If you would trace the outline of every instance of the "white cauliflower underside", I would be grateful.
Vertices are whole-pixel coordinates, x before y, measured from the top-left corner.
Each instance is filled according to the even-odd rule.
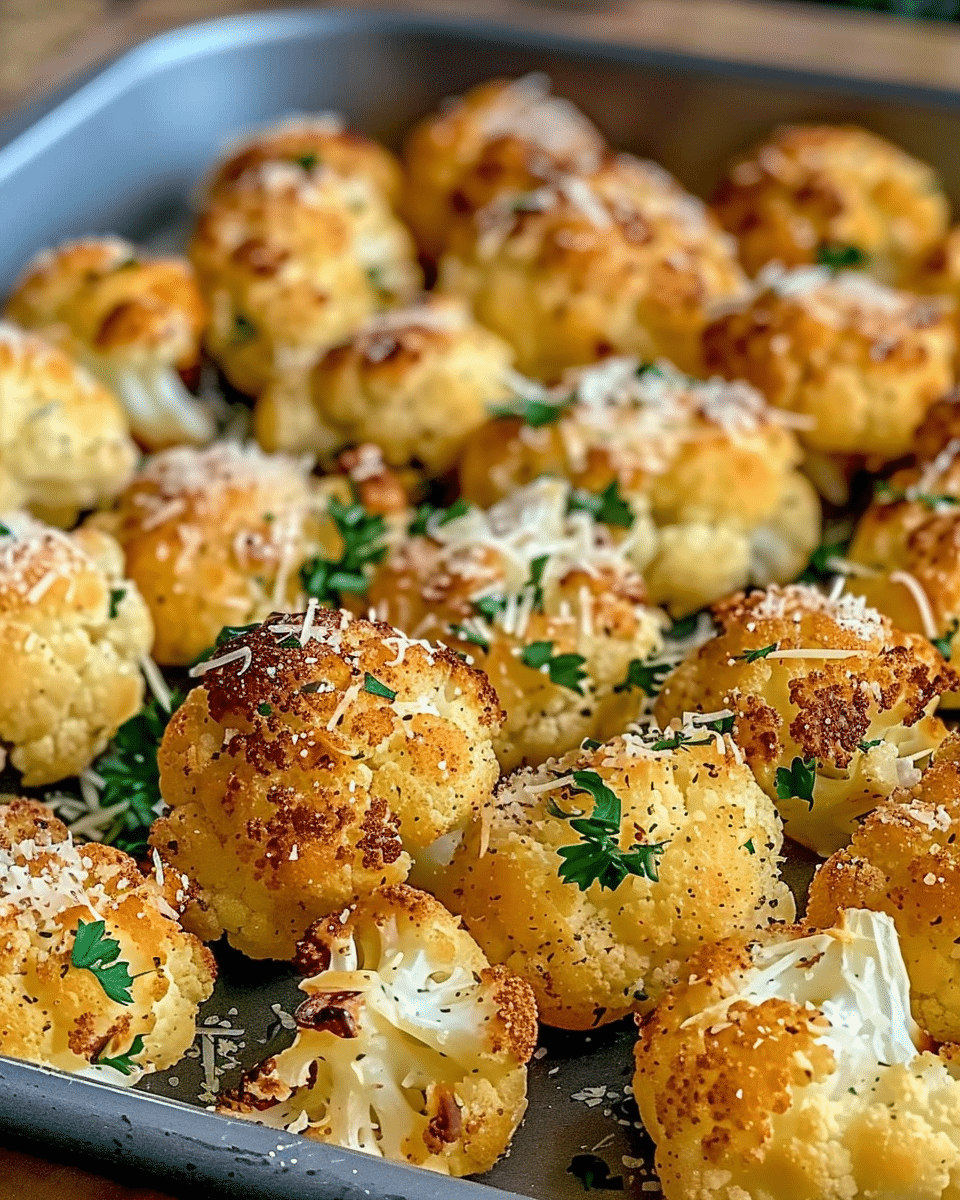
[[[127,364],[112,371],[98,362],[98,372],[106,385],[118,396],[126,411],[136,438],[151,446],[158,447],[180,444],[204,445],[212,439],[216,431],[216,425],[208,406],[185,387],[177,371],[172,367],[162,363],[134,366]]]

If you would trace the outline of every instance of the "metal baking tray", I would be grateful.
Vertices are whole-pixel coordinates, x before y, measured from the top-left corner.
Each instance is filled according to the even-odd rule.
[[[955,203],[960,201],[960,94],[740,65],[443,18],[335,10],[248,15],[190,27],[150,40],[82,81],[0,123],[0,284],[5,290],[33,252],[64,237],[111,230],[153,245],[175,243],[189,217],[189,196],[219,146],[237,131],[293,111],[340,110],[352,125],[395,146],[411,123],[447,96],[490,77],[546,70],[560,93],[580,104],[617,145],[660,160],[695,192],[707,193],[728,157],[778,121],[804,119],[854,120],[887,135],[939,168]],[[594,1188],[650,1196],[659,1192],[630,1092],[633,1032],[629,1021],[584,1035],[545,1030],[530,1069],[529,1113],[509,1156],[478,1185],[395,1165],[208,1112],[214,1089],[290,1039],[288,1014],[296,1002],[295,981],[287,968],[247,962],[228,950],[220,952],[221,980],[201,1015],[197,1041],[182,1064],[127,1091],[0,1057],[0,1138],[47,1155],[61,1155],[130,1181],[147,1179],[176,1194],[329,1200],[455,1200],[496,1195],[485,1185],[541,1200],[572,1200],[583,1196],[583,1183],[569,1168],[574,1155],[594,1155]]]

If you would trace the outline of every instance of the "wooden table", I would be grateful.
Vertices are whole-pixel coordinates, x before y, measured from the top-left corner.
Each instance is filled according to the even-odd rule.
[[[759,62],[918,84],[960,87],[960,27],[938,22],[910,23],[875,15],[766,0],[629,0],[588,5],[569,0],[564,4],[537,3],[532,0],[379,0],[375,7],[455,15],[467,12],[506,23],[628,44],[642,44],[745,62]],[[194,21],[268,8],[317,7],[285,0],[0,0],[0,114],[156,33]],[[168,1200],[157,1192],[124,1187],[84,1172],[0,1148],[0,1200]],[[339,0],[339,7],[364,7],[355,0]]]

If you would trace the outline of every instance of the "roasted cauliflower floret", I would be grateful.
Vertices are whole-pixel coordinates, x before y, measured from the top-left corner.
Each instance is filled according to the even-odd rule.
[[[192,669],[199,682],[169,723],[158,756],[162,796],[172,811],[154,824],[150,840],[163,856],[198,885],[198,901],[184,914],[187,926],[208,940],[226,933],[232,944],[251,957],[286,959],[310,924],[382,884],[403,882],[413,859],[440,838],[464,826],[473,808],[485,801],[498,775],[492,740],[503,717],[488,681],[446,649],[411,641],[385,624],[352,619],[347,612],[318,610],[312,601],[305,615],[279,616],[225,643],[215,657]]]
[[[664,361],[652,367],[625,357],[571,372],[552,390],[518,378],[510,403],[501,410],[518,414],[491,420],[467,443],[460,466],[461,493],[471,501],[487,506],[539,475],[558,475],[599,498],[612,486],[638,518],[652,517],[653,535],[635,543],[635,563],[643,572],[652,600],[683,616],[750,583],[787,582],[797,577],[820,540],[820,510],[815,491],[797,469],[802,456],[796,438],[757,392],[747,385],[715,379],[702,383],[681,374]],[[630,522],[629,510],[618,518]]]
[[[317,555],[335,557],[340,538],[327,510],[331,502],[350,502],[350,490],[345,478],[314,479],[309,460],[263,453],[257,446],[222,442],[204,449],[176,447],[150,458],[120,498],[115,511],[97,516],[94,523],[109,530],[123,546],[127,572],[146,600],[155,625],[154,659],[164,665],[186,665],[213,644],[221,628],[259,622],[278,608],[302,606],[306,601],[300,569]]]
[[[0,514],[0,656],[5,684],[0,690],[0,758],[21,772],[25,786],[47,784],[76,774],[91,764],[123,722],[139,710],[144,693],[139,664],[151,647],[151,618],[134,582],[124,576],[123,555],[117,543],[105,533],[89,529],[66,534],[20,513]]]
[[[700,944],[758,928],[773,919],[793,920],[794,902],[777,871],[783,835],[777,814],[730,741],[703,724],[662,731],[630,732],[594,749],[574,752],[504,778],[491,806],[480,811],[439,880],[437,896],[462,917],[488,957],[531,982],[543,1021],[564,1028],[587,1029],[642,1009],[676,978],[685,958]]]
[[[549,185],[500,193],[477,213],[474,221],[456,226],[439,269],[439,287],[469,300],[478,319],[513,345],[520,371],[551,382],[568,366],[588,364],[618,352],[650,360],[663,356],[693,374],[701,374],[700,337],[712,303],[738,295],[745,285],[732,240],[721,231],[705,207],[658,165],[621,154],[590,176],[566,176]]]
[[[713,607],[719,635],[694,651],[667,678],[653,710],[662,725],[686,712],[734,711],[733,736],[765,792],[777,803],[789,835],[824,856],[846,844],[861,817],[900,786],[913,783],[920,775],[915,763],[929,756],[947,733],[935,710],[942,694],[958,685],[954,673],[924,637],[895,629],[888,620],[852,594],[829,599],[810,585],[795,585],[735,596]]]
[[[712,199],[713,207],[725,229],[738,238],[742,263],[751,276],[772,260],[790,266],[813,264],[826,255],[854,250],[866,257],[868,269],[886,282],[903,283],[946,231],[950,207],[934,170],[879,136],[854,126],[784,126],[733,163]]]
[[[128,482],[138,458],[125,415],[114,397],[79,365],[46,341],[0,321],[0,509],[27,508],[37,516],[65,527],[73,525],[82,509],[96,508],[112,499]]]
[[[178,910],[184,898],[184,881],[172,871],[144,878],[131,857],[115,848],[97,844],[76,846],[66,828],[44,804],[18,799],[0,807],[0,1053],[68,1071],[94,1073],[116,1083],[133,1084],[145,1073],[166,1069],[178,1061],[193,1042],[198,1005],[212,994],[216,966],[207,948],[180,927]]]
[[[423,120],[414,130],[405,144],[406,188],[404,211],[426,256],[436,259],[445,248],[452,225],[469,219],[500,192],[528,190],[563,175],[582,175],[597,170],[607,150],[604,138],[586,116],[569,101],[550,95],[547,76],[532,74],[512,81],[496,80],[482,84]]]
[[[704,356],[708,368],[730,379],[748,380],[764,394],[771,405],[803,415],[810,422],[799,428],[800,440],[818,454],[864,456],[874,467],[908,453],[916,430],[930,405],[954,384],[955,336],[950,316],[936,300],[894,291],[857,272],[834,272],[823,266],[785,271],[775,265],[758,276],[756,292],[749,301],[713,321],[704,331]]]
[[[839,926],[820,933],[795,928],[763,935],[753,944],[726,943],[703,950],[690,963],[684,978],[640,1024],[634,1092],[645,1128],[656,1143],[656,1162],[665,1200],[858,1200],[951,1200],[960,1185],[960,1084],[949,1059],[921,1049],[929,1043],[911,1017],[907,976],[893,924],[886,915],[854,910],[844,913]]]
[[[210,197],[200,215],[190,245],[190,255],[212,314],[205,344],[232,384],[248,394],[258,395],[276,375],[304,371],[321,353],[350,334],[375,311],[412,299],[423,285],[411,238],[379,191],[362,175],[345,178],[330,169],[305,170],[292,162],[266,162],[245,172],[235,183]]]
[[[807,919],[812,926],[830,927],[844,908],[861,908],[887,913],[895,923],[910,980],[913,1010],[922,1026],[938,1041],[956,1043],[960,1038],[960,964],[957,957],[958,915],[960,908],[960,848],[956,843],[960,827],[960,735],[954,733],[944,742],[918,784],[910,790],[898,791],[869,815],[854,835],[849,847],[831,857],[818,871],[810,888]]]
[[[399,204],[402,185],[402,170],[395,156],[378,143],[346,127],[341,117],[334,113],[291,115],[275,124],[246,132],[229,145],[204,182],[202,190],[206,198],[228,189],[247,172],[269,163],[284,163],[296,166],[308,175],[321,171],[330,171],[348,181],[358,177],[365,180],[395,208]]]
[[[184,378],[192,381],[199,370],[201,337],[208,314],[189,263],[179,258],[148,258],[129,242],[113,236],[66,243],[41,253],[27,266],[6,303],[6,315],[24,327],[39,331],[88,367],[122,402],[137,440],[150,450],[181,443],[206,443],[216,431],[212,413],[184,386]]]
[[[646,605],[643,582],[609,532],[586,511],[570,511],[570,486],[559,480],[543,479],[522,489],[487,512],[471,508],[458,517],[445,510],[427,519],[425,534],[397,544],[371,582],[367,598],[374,613],[412,635],[446,643],[464,653],[489,677],[508,716],[494,743],[502,768],[509,770],[524,762],[536,763],[576,746],[585,737],[610,737],[636,715],[638,702],[624,685],[633,659],[643,660],[660,647],[662,615]]]
[[[301,376],[279,379],[259,398],[254,419],[257,438],[267,449],[310,450],[323,457],[359,442],[378,443],[391,467],[412,467],[438,477],[453,468],[462,450],[487,417],[489,405],[507,396],[506,378],[513,351],[501,338],[473,322],[462,304],[450,298],[426,296],[415,306],[373,317],[347,341],[331,350],[312,368],[305,385]]]
[[[296,1010],[297,1036],[293,1046],[248,1072],[238,1088],[221,1098],[221,1111],[354,1150],[456,1176],[485,1172],[505,1153],[526,1107],[526,1065],[537,1040],[536,1006],[529,986],[501,967],[491,967],[478,945],[432,896],[403,885],[385,886],[339,915],[314,924],[298,948],[298,958],[309,976],[300,986],[307,997]]]

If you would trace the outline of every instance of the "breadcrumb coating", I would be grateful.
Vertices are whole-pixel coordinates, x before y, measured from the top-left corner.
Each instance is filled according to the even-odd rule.
[[[86,528],[67,534],[20,513],[0,514],[0,660],[4,665],[4,685],[0,692],[0,738],[7,756],[28,787],[49,783],[80,773],[102,751],[120,725],[140,709],[143,693],[140,663],[149,650],[153,632],[149,612],[134,582],[125,576],[122,550],[108,534]]]
[[[769,932],[751,944],[728,942],[705,949],[691,960],[685,977],[640,1024],[634,1091],[644,1126],[656,1144],[656,1164],[664,1200],[953,1200],[960,1186],[960,1085],[948,1047],[941,1056],[926,1049],[930,1043],[911,1018],[907,976],[893,924],[886,915],[854,910],[843,913],[838,926],[819,933],[800,928]]]
[[[232,384],[240,390],[257,396],[275,376],[304,371],[323,352],[349,335],[376,311],[413,299],[423,285],[410,234],[393,214],[386,199],[361,175],[345,178],[329,168],[306,172],[295,163],[269,161],[246,171],[235,183],[209,198],[198,219],[188,251],[212,314],[205,345]]]
[[[607,150],[604,138],[586,116],[569,101],[550,95],[550,81],[545,75],[531,74],[514,80],[495,80],[479,85],[419,123],[408,138],[404,153],[406,173],[404,212],[426,257],[436,259],[446,247],[452,227],[465,222],[497,195],[506,191],[525,191],[563,175],[587,175],[599,166]]]
[[[477,318],[513,345],[519,371],[550,382],[571,366],[584,365],[615,354],[633,354],[647,361],[663,357],[697,376],[702,373],[701,335],[712,304],[740,295],[745,285],[732,239],[721,231],[709,211],[657,164],[619,154],[589,176],[570,175],[533,189],[502,192],[477,212],[474,221],[456,226],[439,268],[439,288],[468,299]]]
[[[203,444],[212,438],[216,428],[210,411],[185,388],[184,379],[192,381],[200,368],[201,337],[208,315],[190,264],[181,258],[145,256],[129,241],[112,236],[67,242],[39,253],[27,266],[7,301],[6,315],[24,327],[41,332],[90,369],[122,402],[137,440],[150,450],[181,443]]]
[[[640,519],[654,523],[634,560],[644,574],[651,599],[681,617],[751,583],[789,582],[799,574],[820,540],[820,506],[814,490],[798,469],[803,456],[796,437],[780,415],[749,385],[714,379],[700,383],[662,361],[653,366],[628,358],[614,358],[592,367],[571,371],[549,390],[521,377],[514,380],[510,407],[533,415],[491,419],[467,443],[459,468],[462,494],[475,503],[488,506],[540,475],[557,475],[598,496],[613,484]]]
[[[712,608],[719,635],[692,652],[667,678],[653,710],[662,724],[686,712],[731,709],[735,715],[733,735],[763,789],[779,807],[788,835],[824,856],[846,844],[861,818],[898,787],[918,779],[917,762],[923,762],[947,735],[944,724],[934,713],[942,694],[957,687],[956,675],[924,637],[895,629],[889,620],[850,593],[832,599],[806,584],[736,595]]]
[[[226,933],[233,946],[253,958],[288,959],[309,924],[385,883],[403,882],[413,859],[441,837],[465,825],[472,810],[488,796],[498,775],[492,740],[503,718],[489,682],[447,649],[409,640],[390,626],[311,606],[305,615],[274,614],[266,623],[225,643],[212,659],[191,670],[199,682],[169,722],[158,756],[161,792],[171,811],[154,824],[150,842],[197,886],[197,902],[184,914],[187,926],[209,941]]]
[[[487,1171],[506,1151],[526,1108],[526,1065],[537,1041],[536,1007],[530,987],[501,967],[491,967],[473,939],[435,898],[404,885],[385,886],[337,915],[315,924],[298,946],[298,958],[310,975],[300,986],[306,997],[295,1011],[297,1034],[293,1046],[247,1072],[238,1088],[220,1099],[221,1111],[330,1143],[457,1177]]]
[[[41,803],[17,799],[0,807],[0,1052],[71,1072],[83,1071],[120,1084],[135,1083],[143,1074],[166,1069],[178,1061],[193,1042],[198,1007],[212,992],[216,969],[211,953],[179,925],[179,909],[185,897],[184,880],[172,871],[144,877],[132,858],[117,849],[99,844],[75,845],[65,826]],[[76,948],[81,926],[99,923],[102,939],[117,946],[110,973],[132,978],[124,989],[102,982],[97,970],[78,966]]]
[[[97,508],[109,502],[127,484],[136,463],[137,449],[130,436],[128,421],[116,399],[80,366],[51,344],[6,322],[0,322],[0,511],[24,507],[41,518],[66,528],[74,524],[81,510]]]
[[[462,918],[489,958],[529,980],[543,1021],[563,1028],[588,1029],[643,1009],[677,978],[685,958],[698,946],[795,915],[792,894],[777,874],[783,834],[776,812],[729,739],[700,726],[686,725],[684,744],[676,746],[676,731],[629,732],[591,751],[576,751],[502,779],[492,804],[475,818],[438,885],[438,897]],[[653,877],[631,874],[612,890],[594,881],[585,891],[560,876],[561,849],[579,840],[567,817],[589,808],[589,798],[575,785],[574,772],[594,772],[619,799],[622,813],[618,845],[665,843]]]
[[[570,486],[557,479],[540,479],[485,512],[472,508],[457,518],[429,520],[426,535],[398,542],[371,582],[367,597],[373,612],[415,637],[444,642],[465,654],[489,678],[508,716],[494,742],[502,768],[507,771],[523,763],[536,763],[577,746],[584,737],[607,737],[621,730],[638,712],[638,699],[621,685],[633,659],[645,659],[662,645],[663,614],[647,605],[643,582],[610,532],[587,512],[569,510]]]
[[[751,276],[775,260],[789,267],[816,263],[822,250],[854,248],[867,256],[867,268],[884,282],[906,283],[921,260],[945,234],[950,206],[934,170],[882,137],[855,126],[795,125],[781,127],[730,166],[711,203],[725,229],[738,238],[742,263]]]

